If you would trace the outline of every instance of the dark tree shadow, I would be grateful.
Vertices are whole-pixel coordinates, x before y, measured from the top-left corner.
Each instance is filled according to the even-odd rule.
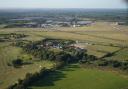
[[[61,69],[59,70],[64,71],[75,71],[76,68],[80,68],[78,65],[74,64],[70,65],[68,65]]]
[[[40,80],[36,82],[33,82],[35,83],[31,85],[34,86],[40,87],[47,86],[54,86],[54,82],[57,81],[61,80],[66,77],[64,73],[58,70],[57,70],[53,72],[48,74],[48,75],[45,76],[47,77],[40,78]]]
[[[45,76],[47,77],[39,78],[41,79],[37,81],[32,84],[32,86],[37,87],[41,87],[50,86],[54,86],[55,85],[54,82],[57,81],[61,80],[65,78],[66,78],[66,73],[65,75],[64,71],[75,71],[76,68],[81,68],[77,65],[68,65],[60,69],[50,73],[47,75]]]

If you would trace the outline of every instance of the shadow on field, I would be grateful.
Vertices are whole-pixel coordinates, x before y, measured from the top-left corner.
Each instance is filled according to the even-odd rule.
[[[66,73],[65,75],[64,71],[75,71],[75,68],[79,68],[79,66],[77,65],[69,65],[59,70],[56,70],[56,71],[49,74],[44,78],[42,78],[38,81],[33,84],[32,85],[32,86],[37,87],[45,87],[48,86],[46,87],[50,86],[54,86],[55,85],[54,82],[57,81],[61,80],[65,78],[66,78]]]
[[[68,65],[65,67],[60,70],[62,71],[75,71],[75,69],[80,68],[78,65],[74,64],[72,65]]]
[[[58,81],[64,78],[65,78],[65,74],[60,71],[57,70],[57,71],[51,73],[44,78],[40,79],[39,81],[35,82],[36,83],[32,85],[34,86],[42,87],[45,86],[54,86],[54,81]]]

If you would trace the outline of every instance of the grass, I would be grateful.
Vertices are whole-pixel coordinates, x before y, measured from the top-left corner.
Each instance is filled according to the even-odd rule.
[[[106,53],[100,52],[94,50],[90,50],[90,49],[86,52],[90,55],[93,55],[99,58],[103,57]]]
[[[66,28],[57,28],[57,30],[53,31],[51,29],[37,28],[13,28],[1,29],[0,31],[2,32],[6,32],[10,33],[11,32],[24,33],[30,35],[30,37],[26,38],[26,39],[34,41],[36,40],[40,40],[42,37],[46,38],[44,37],[58,38],[65,39],[78,40],[91,41],[95,43],[110,44],[123,45],[127,46],[128,44],[128,39],[127,41],[128,35],[127,36],[128,32],[126,29],[128,28],[128,27],[124,26],[125,27],[119,26],[113,26],[112,23],[97,22],[97,23],[93,24],[95,25],[83,27],[71,28],[72,27]],[[120,29],[115,29],[118,28]],[[51,31],[46,31],[49,30]]]
[[[86,48],[99,51],[109,52],[113,52],[119,50],[121,48],[108,46],[98,45],[90,45]]]
[[[55,72],[48,75],[48,77],[46,77],[43,79],[41,79],[33,84],[32,89],[123,89],[128,88],[128,79],[123,77],[123,76],[117,74],[112,72],[97,70],[99,69],[90,69],[80,68],[78,65],[74,64],[75,65],[71,65],[61,70],[59,70]]]
[[[1,44],[0,49],[0,62],[1,60],[0,65],[0,70],[3,70],[6,66],[7,68],[7,63],[12,60],[16,58],[17,56],[21,55],[20,52],[21,54],[21,49],[20,48],[16,48],[8,45],[8,46],[3,46],[5,45]],[[4,44],[6,45],[6,43]]]
[[[20,78],[24,78],[27,72],[28,73],[33,73],[40,70],[42,67],[51,68],[53,64],[53,62],[45,61],[35,61],[39,59],[36,59],[30,55],[27,54],[23,52],[21,48],[14,47],[9,45],[9,43],[1,43],[0,46],[0,89],[5,89],[5,88],[13,83],[14,83]],[[33,60],[31,60],[33,64],[25,65],[20,68],[14,68],[11,66],[9,66],[6,64],[17,58],[18,57],[24,58],[23,59],[24,61],[28,61],[32,57]]]
[[[120,51],[116,53],[112,56],[110,57],[105,58],[111,60],[116,60],[123,61],[128,60],[128,48],[124,48],[126,49],[123,49]]]
[[[126,26],[115,26],[111,25],[111,23],[102,22],[98,22],[90,26],[85,27],[69,28],[57,28],[57,30],[53,32],[51,28],[50,31],[46,31],[50,29],[36,28],[5,28],[7,29],[0,28],[0,34],[4,34],[15,33],[29,35],[25,38],[21,38],[24,40],[33,41],[38,41],[47,37],[54,38],[64,39],[77,40],[94,43],[96,45],[88,45],[86,48],[88,49],[88,53],[95,56],[100,57],[104,56],[105,54],[109,52],[113,52],[121,48],[119,47],[114,47],[110,46],[110,44],[122,46],[127,46],[128,44],[128,27]],[[63,75],[67,78],[62,78],[58,79],[58,81],[52,81],[52,86],[47,86],[43,87],[43,89],[65,89],[65,86],[69,86],[69,89],[84,89],[80,87],[83,86],[87,89],[116,89],[125,87],[127,80],[126,80],[120,76],[117,75],[110,72],[101,71],[97,70],[86,69],[76,68],[67,68],[75,71],[57,71],[62,74],[61,76],[59,73],[60,78]],[[25,53],[20,48],[9,46],[10,42],[0,42],[0,72],[0,89],[4,89],[7,86],[15,82],[16,82],[17,79],[22,78],[24,77],[26,73],[31,72],[39,71],[40,67],[39,66],[50,68],[51,67],[53,63],[48,61],[35,62],[35,61],[30,65],[26,65],[23,67],[19,69],[17,69],[7,66],[7,62],[8,62],[16,58],[17,58],[17,56],[21,57],[25,60],[27,60],[31,57],[34,59],[32,56]],[[127,60],[128,58],[128,50],[127,48],[118,52],[113,56],[108,59],[121,60]],[[36,88],[42,89],[42,86],[43,85],[35,87]],[[56,52],[60,51],[61,50],[50,49]],[[50,83],[51,85],[51,82],[49,78]],[[78,75],[80,76],[82,77],[78,77]],[[74,81],[70,80],[74,79]],[[108,46],[103,46],[106,45]]]
[[[85,47],[88,51],[87,50],[88,54],[93,55],[94,55],[99,58],[102,57],[107,53],[111,53],[116,51],[120,49],[121,48],[108,46],[100,45],[89,45]]]
[[[69,32],[71,33],[67,32],[43,32],[41,33],[37,33],[35,34],[42,35],[44,37],[58,38],[62,39],[66,39],[77,40],[90,41],[101,43],[112,44],[112,43],[115,44],[122,44],[122,41],[118,41],[109,39],[103,39],[102,37],[98,38],[100,37],[95,37],[87,35],[83,35],[74,33]],[[127,44],[127,42],[124,43]]]

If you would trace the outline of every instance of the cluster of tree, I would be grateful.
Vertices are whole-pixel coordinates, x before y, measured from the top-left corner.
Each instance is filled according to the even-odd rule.
[[[11,37],[17,39],[26,37],[26,35],[25,34],[21,34],[12,33],[8,34],[7,38],[8,37],[9,39]]]
[[[22,34],[11,33],[9,34],[0,34],[1,38],[1,40],[10,39],[17,39],[26,37],[26,35]]]
[[[15,46],[23,48],[25,46],[26,46],[27,43],[26,43],[22,41],[19,41],[12,43],[12,46]]]
[[[67,46],[76,42],[72,40],[59,39],[55,39],[47,38],[43,40],[38,43],[38,44],[42,43],[46,44],[44,43],[50,42],[54,44],[58,44],[62,46]]]
[[[113,60],[109,60],[103,59],[105,60],[100,60],[98,64],[100,66],[110,66],[114,68],[119,68],[124,70],[128,70],[128,61],[121,61]]]
[[[25,61],[23,57],[19,58],[21,57],[19,57],[15,59],[10,62],[7,63],[8,66],[13,66],[15,68],[19,68],[24,65],[29,65],[34,63],[31,61]],[[30,58],[27,59],[32,60],[31,56]]]
[[[38,57],[43,60],[59,61],[62,61],[66,63],[74,62],[78,62],[80,60],[84,61],[82,60],[89,61],[89,60],[92,61],[98,59],[96,57],[92,55],[88,55],[85,51],[80,51],[73,49],[75,50],[70,50],[70,52],[67,50],[66,52],[65,50],[57,53],[54,52],[49,50],[50,49],[44,48],[38,48],[36,43],[30,43],[32,44],[28,44],[22,48],[28,53],[30,53],[37,57]]]
[[[18,58],[14,60],[13,60],[11,64],[12,64],[13,67],[18,67],[23,65],[23,60],[19,58]]]
[[[18,42],[17,41],[16,46],[22,47],[24,51],[35,56],[36,57],[40,58],[42,60],[58,61],[60,62],[61,61],[65,63],[77,62],[81,61],[79,62],[84,62],[96,60],[98,59],[96,57],[92,55],[89,55],[85,52],[87,51],[79,50],[74,49],[76,48],[69,49],[65,49],[62,51],[56,53],[56,52],[51,51],[47,48],[43,47],[38,47],[38,45],[44,44],[42,43],[50,40],[50,42],[54,40],[48,39],[44,39],[46,40],[35,42],[31,42],[27,44],[26,44],[22,42]],[[66,41],[66,44],[67,43],[71,43],[75,41]],[[61,41],[60,39],[59,42],[64,43],[65,43],[65,42],[64,40]]]

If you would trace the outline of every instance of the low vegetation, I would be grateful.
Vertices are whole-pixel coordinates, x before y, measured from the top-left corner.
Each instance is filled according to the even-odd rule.
[[[10,28],[0,29],[0,40],[2,40],[0,43],[0,71],[1,69],[0,78],[0,88],[4,89],[8,86],[10,86],[10,89],[23,89],[27,87],[34,89],[50,89],[48,88],[57,89],[65,89],[65,86],[69,86],[70,89],[74,89],[78,88],[81,89],[84,87],[87,89],[118,89],[116,88],[123,89],[127,88],[127,77],[122,74],[124,71],[127,74],[128,67],[127,54],[127,46],[128,42],[126,38],[127,38],[127,30],[125,30],[128,27],[118,27],[123,30],[118,30],[109,23],[100,23],[100,22],[90,26],[86,27],[70,28],[71,27],[65,28],[56,28],[58,29],[53,31],[48,29],[38,28]],[[84,48],[76,48],[74,44],[81,44],[80,41],[83,41]],[[99,69],[81,68],[80,65],[91,66],[95,67]],[[121,73],[117,74],[112,72],[115,68],[116,71],[121,70]],[[98,70],[101,68],[104,69],[109,67],[111,71],[105,70]],[[58,66],[65,66],[59,69],[55,67]],[[75,65],[69,64],[74,62],[79,64]],[[103,35],[97,34],[98,33],[103,33]],[[120,32],[122,34],[118,37]],[[72,69],[71,66],[75,66]]]

